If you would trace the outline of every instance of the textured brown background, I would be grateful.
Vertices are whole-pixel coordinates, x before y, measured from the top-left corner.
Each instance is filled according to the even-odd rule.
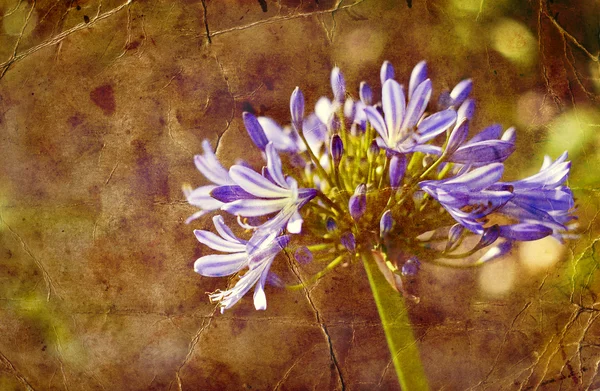
[[[220,316],[204,294],[227,284],[225,279],[206,279],[192,272],[193,261],[205,251],[193,237],[192,228],[210,228],[208,218],[187,226],[182,222],[195,210],[182,199],[181,184],[205,184],[192,163],[204,137],[210,139],[226,166],[241,157],[254,162],[258,157],[241,124],[241,112],[248,109],[287,122],[289,94],[299,84],[311,105],[322,95],[329,94],[329,69],[340,65],[353,95],[363,78],[377,88],[381,61],[390,59],[403,82],[416,61],[428,59],[436,93],[472,76],[479,109],[475,127],[495,121],[518,125],[518,152],[506,163],[509,178],[530,173],[538,167],[545,151],[555,156],[568,147],[575,164],[571,184],[576,190],[582,235],[550,268],[529,269],[516,249],[509,257],[480,270],[458,271],[424,267],[417,282],[421,302],[410,307],[431,388],[449,390],[555,390],[600,388],[599,278],[596,265],[598,196],[598,58],[599,6],[590,2],[552,2],[416,1],[411,5],[397,1],[267,0],[144,1],[106,0],[1,0],[0,9],[0,390],[350,390],[399,389],[361,264],[335,270],[312,288],[295,292],[268,287],[269,310],[257,313],[248,297]],[[287,281],[295,282],[290,263],[282,256],[274,267]],[[483,276],[500,281],[511,276],[509,289],[490,290]],[[299,268],[304,277],[318,270],[319,264]]]

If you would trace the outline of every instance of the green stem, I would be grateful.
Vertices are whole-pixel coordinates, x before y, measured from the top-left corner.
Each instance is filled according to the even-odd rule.
[[[371,251],[362,249],[361,255],[385,334],[400,385],[403,391],[415,391],[428,390],[428,382],[422,365],[418,348],[414,335],[403,296],[392,288],[380,271]]]

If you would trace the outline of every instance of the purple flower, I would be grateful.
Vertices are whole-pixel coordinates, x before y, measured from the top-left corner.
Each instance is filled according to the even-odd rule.
[[[567,223],[573,220],[572,212],[575,205],[571,190],[563,185],[569,174],[571,163],[566,160],[568,156],[566,152],[553,162],[548,156],[545,157],[543,165],[538,173],[518,181],[508,182],[498,182],[491,189],[511,188],[514,195],[509,202],[500,208],[499,212],[530,225],[526,227],[518,224],[506,228],[504,236],[518,238],[512,240],[534,240],[543,233],[543,237],[551,234],[561,239],[562,233],[568,230]]]
[[[458,223],[475,233],[482,234],[484,229],[482,219],[495,210],[504,205],[513,197],[512,193],[504,189],[489,189],[501,178],[504,166],[500,163],[493,163],[464,173],[453,178],[442,180],[427,180],[419,183],[420,188],[438,201]],[[468,212],[463,209],[468,208]]]
[[[389,79],[383,84],[382,95],[383,117],[375,107],[370,106],[364,110],[368,120],[380,136],[378,140],[380,146],[393,152],[406,153],[419,151],[427,152],[429,147],[424,144],[446,130],[456,122],[456,112],[450,109],[435,113],[422,119],[424,113],[432,93],[431,81],[427,78],[417,86],[407,104],[402,88],[394,79]],[[420,81],[420,75],[414,79]]]
[[[204,151],[204,155],[195,155],[194,160],[197,169],[214,185],[207,185],[199,187],[193,190],[185,185],[183,191],[187,201],[189,203],[200,208],[200,211],[196,212],[186,220],[187,224],[209,212],[219,209],[224,204],[210,196],[211,191],[219,185],[226,185],[234,183],[229,175],[227,170],[221,165],[213,151],[208,140],[202,141],[202,147]]]
[[[276,218],[267,223],[274,226],[274,230],[283,228],[287,224],[288,231],[292,233],[300,232],[302,219],[297,210],[317,194],[316,189],[299,189],[296,180],[290,177],[285,177],[282,170],[282,163],[272,143],[270,142],[266,145],[267,167],[266,173],[268,177],[262,175],[245,166],[235,165],[230,168],[229,175],[235,184],[214,188],[211,194],[214,198],[224,203],[221,209],[237,216],[251,217],[262,216],[279,212],[282,219]],[[276,226],[272,221],[278,222]]]

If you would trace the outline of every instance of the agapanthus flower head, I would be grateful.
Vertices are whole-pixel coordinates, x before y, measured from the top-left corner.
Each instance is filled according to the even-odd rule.
[[[193,231],[202,244],[219,253],[203,255],[195,263],[195,271],[206,277],[220,277],[238,273],[240,277],[230,289],[209,294],[211,300],[227,310],[254,287],[254,304],[257,309],[266,309],[265,283],[270,280],[270,266],[289,244],[293,249],[288,259],[303,264],[331,260],[318,277],[340,265],[351,265],[360,253],[378,251],[383,261],[379,266],[396,290],[402,289],[402,278],[414,278],[423,261],[439,265],[473,256],[481,256],[473,265],[489,261],[509,252],[515,242],[539,239],[550,235],[561,241],[569,237],[575,204],[572,193],[566,184],[570,168],[566,153],[555,159],[546,156],[539,172],[521,180],[503,181],[504,163],[515,149],[516,129],[493,124],[471,135],[471,122],[475,115],[472,79],[461,80],[449,91],[434,95],[434,82],[428,78],[426,62],[418,62],[408,78],[396,76],[392,63],[386,61],[380,70],[381,92],[375,94],[364,81],[356,92],[360,99],[355,99],[340,69],[335,67],[329,77],[333,96],[306,99],[299,86],[290,96],[290,118],[283,127],[275,119],[243,113],[243,123],[264,162],[261,168],[236,163],[227,170],[219,162],[208,142],[203,143],[204,154],[194,157],[197,168],[212,183],[193,190],[187,187],[183,190],[189,203],[201,209],[188,220],[219,209],[234,216],[244,233],[237,237],[218,214],[212,219],[217,234],[204,230]],[[397,247],[402,247],[402,257],[391,254]],[[307,102],[314,102],[314,113],[307,109]],[[286,282],[278,277],[275,287]],[[374,102],[373,96],[381,96],[381,102]],[[397,241],[401,246],[389,245]]]

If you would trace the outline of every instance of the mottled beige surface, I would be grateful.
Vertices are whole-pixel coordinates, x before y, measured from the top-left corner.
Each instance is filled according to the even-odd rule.
[[[248,109],[287,122],[289,94],[299,84],[311,105],[329,90],[329,69],[340,65],[353,95],[362,79],[378,87],[380,63],[390,59],[404,83],[417,60],[428,59],[436,93],[472,76],[479,109],[475,129],[493,121],[518,125],[518,152],[507,163],[507,176],[527,175],[539,167],[544,151],[556,157],[565,147],[570,149],[582,236],[567,249],[543,246],[514,253],[482,270],[456,271],[424,266],[417,283],[421,302],[410,307],[432,390],[566,390],[600,388],[599,278],[597,268],[598,156],[598,6],[585,2],[543,2],[415,1],[410,9],[406,1],[249,1],[2,0],[0,12],[0,390],[272,390],[398,390],[386,343],[361,264],[333,271],[312,288],[295,292],[267,287],[268,311],[255,312],[248,297],[220,316],[204,294],[226,285],[227,280],[204,278],[193,272],[192,263],[207,250],[196,242],[191,229],[210,227],[208,218],[186,226],[183,222],[194,211],[181,196],[182,183],[205,184],[191,160],[205,137],[218,146],[218,154],[227,166],[240,156],[253,163],[260,160],[241,124],[241,112]],[[273,269],[289,282],[297,282],[285,257],[279,257]],[[304,278],[322,265],[296,267]],[[545,266],[537,267],[535,257],[547,250]]]

